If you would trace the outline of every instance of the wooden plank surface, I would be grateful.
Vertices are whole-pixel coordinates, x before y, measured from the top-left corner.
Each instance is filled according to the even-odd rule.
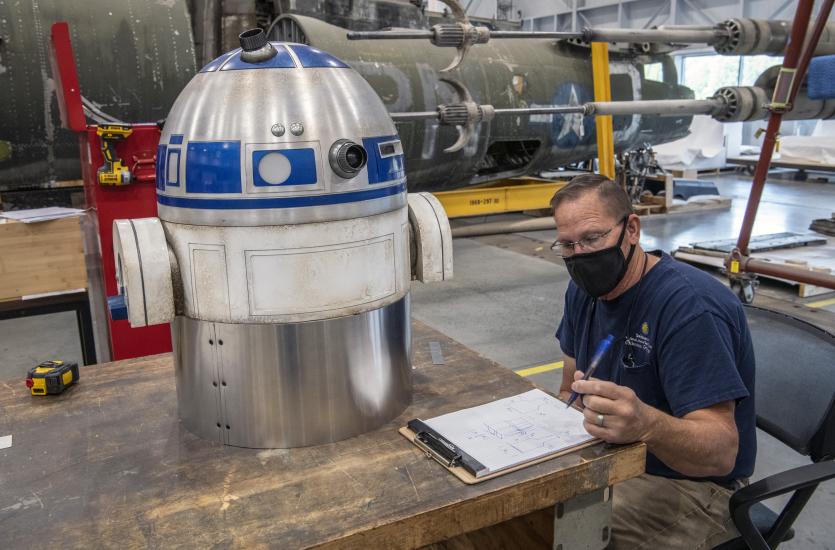
[[[23,384],[23,377],[0,384],[0,436],[13,435],[13,446],[0,451],[0,520],[5,548],[56,545],[61,548],[242,547],[410,548],[423,546],[551,506],[555,503],[636,476],[644,471],[645,446],[608,447],[601,444],[478,485],[466,486],[399,435],[396,429],[412,417],[437,415],[527,391],[532,384],[418,322],[414,322],[414,402],[398,419],[370,433],[337,443],[293,450],[256,450],[227,447],[191,436],[178,422],[172,360],[169,354],[82,368],[79,384],[58,398],[32,398]],[[433,366],[428,349],[430,341],[440,342],[446,364]]]
[[[62,219],[28,224],[9,221],[0,224],[0,300],[16,299],[25,296],[51,292],[81,289],[87,289],[87,280],[80,222],[80,217]]]
[[[778,159],[770,161],[770,168],[783,168],[812,171],[835,172],[835,165],[830,164],[818,163],[810,161],[806,162],[794,161],[785,161]],[[758,156],[750,157],[728,157],[725,161],[729,164],[753,166],[759,162]]]
[[[757,259],[825,273],[835,273],[835,239],[829,238],[825,244],[773,250],[752,253],[751,257]],[[697,249],[690,247],[680,247],[673,255],[678,259],[694,263],[712,266],[718,268],[724,267],[726,254],[718,251]],[[766,275],[759,276],[799,286],[798,292],[800,297],[806,297],[829,293],[830,289],[805,284],[783,278]]]

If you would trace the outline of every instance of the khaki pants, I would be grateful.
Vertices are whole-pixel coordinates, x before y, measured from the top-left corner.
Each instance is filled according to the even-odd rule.
[[[739,535],[730,518],[728,504],[732,491],[711,482],[699,482],[687,480],[677,480],[646,474],[614,486],[612,498],[613,512],[611,550],[638,549],[700,549],[708,549]]]

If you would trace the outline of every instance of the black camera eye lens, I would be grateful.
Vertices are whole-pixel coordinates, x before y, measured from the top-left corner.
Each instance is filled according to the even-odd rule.
[[[333,170],[336,174],[343,178],[349,179],[355,177],[358,172],[364,167],[367,161],[367,155],[365,149],[359,144],[346,140],[339,140],[331,147],[330,156],[330,163]]]
[[[355,145],[349,147],[346,153],[346,161],[348,165],[353,169],[358,169],[362,167],[364,154],[360,147]]]

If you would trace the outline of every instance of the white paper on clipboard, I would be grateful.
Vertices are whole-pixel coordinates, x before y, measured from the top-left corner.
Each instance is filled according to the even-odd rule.
[[[565,403],[537,388],[522,394],[422,421],[428,426],[483,465],[486,469],[479,473],[480,477],[522,464],[595,439],[583,429],[583,414],[574,408],[567,408]]]

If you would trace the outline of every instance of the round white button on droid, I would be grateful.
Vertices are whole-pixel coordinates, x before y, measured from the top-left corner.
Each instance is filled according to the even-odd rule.
[[[263,181],[271,185],[278,185],[285,182],[290,176],[292,169],[289,159],[284,155],[278,152],[272,152],[263,156],[258,163],[258,171],[259,175]]]

